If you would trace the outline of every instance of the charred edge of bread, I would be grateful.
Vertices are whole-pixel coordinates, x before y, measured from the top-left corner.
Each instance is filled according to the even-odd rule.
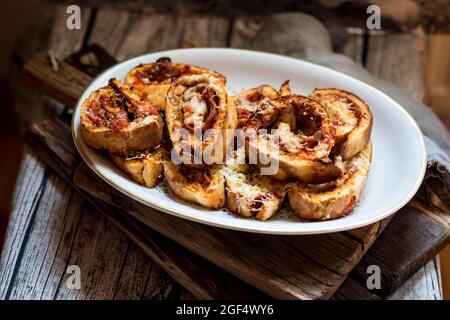
[[[295,215],[302,219],[315,221],[335,219],[350,214],[353,210],[358,202],[366,182],[371,163],[372,153],[372,146],[370,141],[363,150],[359,154],[343,163],[345,174],[334,182],[323,185],[310,185],[298,183],[293,183],[288,186],[288,195],[289,203]]]

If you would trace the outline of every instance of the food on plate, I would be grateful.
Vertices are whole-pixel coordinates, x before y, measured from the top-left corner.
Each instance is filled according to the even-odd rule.
[[[245,150],[242,148],[237,150],[222,168],[221,171],[225,178],[226,182],[226,200],[227,208],[232,212],[246,218],[254,217],[258,220],[264,221],[270,218],[276,214],[282,204],[285,193],[285,186],[282,182],[275,181],[268,176],[263,176],[259,174],[259,170],[247,164],[243,164],[236,158],[240,152],[245,158]]]
[[[164,162],[164,172],[166,180],[171,190],[180,198],[192,203],[198,204],[207,208],[216,209],[224,207],[225,203],[225,179],[217,167],[213,166],[205,167],[201,169],[195,169],[189,168],[182,164],[178,165],[169,160]]]
[[[226,91],[224,79],[208,74],[193,74],[180,77],[174,81],[167,92],[167,101],[165,115],[168,130],[175,153],[187,166],[200,168],[203,164],[223,163],[226,148],[228,143],[226,130],[236,128],[237,122],[236,110]]]
[[[326,220],[338,218],[347,215],[352,212],[360,197],[365,184],[371,163],[372,155],[372,144],[369,142],[358,155],[339,164],[344,173],[342,177],[334,181],[324,184],[315,185],[298,183],[293,183],[288,186],[288,194],[289,204],[295,215],[302,219],[311,220]],[[341,161],[338,158],[337,162]]]
[[[149,149],[158,145],[161,140],[163,123],[160,115],[150,101],[132,93],[116,79],[111,79],[107,86],[101,88],[93,92],[83,103],[81,107],[81,131],[85,142],[90,146],[96,149],[104,149],[111,153],[119,153],[124,154],[132,151]]]
[[[354,94],[340,89],[315,89],[311,96],[319,101],[327,110],[333,126],[336,130],[335,136],[336,144],[340,154],[344,160],[349,159],[354,156],[364,148],[369,142],[373,122],[371,113],[367,104]]]
[[[143,64],[139,65],[128,72],[125,78],[125,83],[134,91],[147,97],[155,106],[159,110],[164,110],[166,103],[166,93],[169,88],[172,81],[184,75],[195,74],[206,74],[211,75],[217,78],[222,78],[225,83],[225,77],[217,72],[191,65],[179,63],[172,63],[171,59],[167,57],[162,57],[153,63]]]
[[[249,118],[258,110],[264,106],[267,101],[272,100],[284,95],[288,95],[292,92],[288,81],[285,81],[282,85],[279,91],[278,91],[269,85],[261,85],[257,87],[251,89],[245,90],[236,95],[232,97],[234,104],[236,108],[238,120],[238,127],[241,128],[245,126]]]
[[[227,208],[231,212],[242,217],[265,221],[275,216],[282,207],[286,194],[291,213],[303,220],[319,221],[339,218],[352,212],[361,196],[370,168],[372,156],[371,132],[373,119],[368,105],[353,93],[338,89],[316,89],[308,96],[293,93],[288,80],[277,90],[267,84],[245,90],[231,97],[226,90],[226,79],[222,74],[200,67],[173,62],[168,58],[160,58],[155,63],[142,64],[127,72],[124,83],[112,78],[107,85],[93,92],[81,105],[81,130],[84,141],[93,148],[106,150],[115,164],[137,183],[148,188],[154,188],[163,178],[176,196],[186,201],[211,209]]]
[[[257,159],[264,159],[271,164],[278,163],[278,169],[272,176],[276,179],[282,181],[296,179],[306,183],[322,183],[332,181],[340,176],[341,170],[333,164],[329,157],[331,151],[334,144],[333,132],[327,111],[314,99],[299,95],[290,95],[267,101],[261,109],[250,117],[245,128],[246,142],[249,148],[249,153],[256,152],[261,156]],[[256,130],[267,129],[267,134],[256,134]],[[277,129],[274,133],[270,129]],[[264,163],[259,165],[264,167]]]
[[[162,179],[164,172],[163,161],[167,159],[167,151],[162,147],[157,147],[152,150],[137,151],[131,152],[125,155],[117,154],[110,154],[110,156],[116,165],[132,178],[137,183],[152,189]]]

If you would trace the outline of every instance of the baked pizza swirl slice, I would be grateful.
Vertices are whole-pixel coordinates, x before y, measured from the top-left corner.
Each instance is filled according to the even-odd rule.
[[[232,97],[234,104],[236,108],[238,120],[238,128],[243,128],[246,124],[249,118],[258,110],[265,105],[267,101],[275,99],[281,96],[291,94],[291,90],[290,88],[289,81],[285,81],[282,85],[279,91],[269,85],[263,85],[243,91],[236,95]]]
[[[164,147],[159,146],[152,150],[134,151],[124,155],[118,154],[109,154],[114,163],[128,175],[135,182],[149,188],[155,187],[159,181],[164,177],[164,170],[163,163],[167,158],[167,152]]]
[[[167,100],[165,116],[170,139],[173,145],[173,150],[172,154],[181,159],[184,164],[193,167],[200,167],[204,164],[223,163],[228,143],[227,130],[236,128],[237,122],[236,111],[232,101],[228,96],[223,79],[209,74],[183,75],[173,82],[167,93]]]
[[[209,166],[199,169],[195,169],[189,168],[182,164],[178,165],[169,160],[164,162],[164,175],[169,186],[173,193],[182,199],[208,208],[215,209],[222,208],[225,204],[225,180],[218,167],[214,166]]]
[[[349,160],[342,162],[339,155],[336,161],[337,165],[341,167],[344,173],[343,176],[334,181],[328,183],[315,185],[298,183],[293,183],[288,186],[288,194],[289,204],[295,215],[302,219],[309,220],[326,220],[338,218],[349,214],[352,212],[360,197],[365,185],[371,164],[372,154],[372,146],[370,141],[358,154]]]
[[[104,149],[111,153],[125,154],[133,151],[151,149],[158,145],[161,141],[163,124],[161,117],[156,109],[150,101],[144,97],[135,94],[126,87],[121,85],[117,79],[111,79],[108,85],[93,92],[83,103],[81,107],[81,131],[85,142],[90,146],[97,149]]]
[[[245,148],[241,148],[234,152],[232,157],[226,161],[226,165],[221,168],[221,172],[225,178],[227,208],[232,212],[246,218],[254,217],[258,220],[264,221],[267,220],[276,214],[282,204],[286,189],[283,183],[273,180],[267,176],[261,176],[255,168],[245,163]]]
[[[341,176],[341,171],[329,158],[334,142],[332,127],[326,109],[315,100],[306,96],[296,95],[288,95],[267,102],[250,117],[244,130],[245,139],[249,155],[256,155],[260,168],[273,167],[271,174],[275,179],[283,181],[288,180],[298,180],[308,183],[322,183],[331,181]]]
[[[312,93],[311,97],[319,101],[325,108],[328,112],[332,125],[335,130],[334,137],[336,141],[335,151],[340,154],[344,160],[350,159],[361,151],[369,143],[372,127],[373,119],[369,107],[365,102],[355,95],[346,91],[338,89],[317,89]]]
[[[129,71],[125,78],[125,84],[138,94],[146,96],[155,106],[159,110],[164,111],[166,104],[166,94],[172,81],[184,75],[193,74],[207,74],[222,79],[225,83],[225,77],[217,72],[191,65],[178,63],[172,63],[171,59],[167,57],[162,57],[153,63],[141,64]]]

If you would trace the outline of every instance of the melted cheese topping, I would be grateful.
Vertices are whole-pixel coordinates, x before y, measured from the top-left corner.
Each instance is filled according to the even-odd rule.
[[[292,153],[296,153],[302,146],[300,137],[292,132],[290,126],[286,123],[281,122],[278,126],[279,133],[278,131],[278,133],[280,141],[280,145],[282,145],[288,152]]]
[[[278,125],[278,131],[274,138],[279,139],[279,143],[283,148],[286,151],[293,154],[297,153],[301,150],[314,150],[315,157],[319,159],[323,158],[328,156],[328,149],[326,145],[322,144],[318,140],[318,145],[311,149],[306,146],[307,142],[312,138],[303,135],[292,132],[290,125],[281,121]]]
[[[206,102],[202,100],[199,95],[194,95],[191,99],[188,104],[184,108],[184,122],[185,126],[190,127],[195,127],[201,125],[206,114],[208,112]]]
[[[241,200],[252,201],[258,196],[265,194],[270,191],[262,185],[261,184],[262,181],[252,184],[249,183],[249,178],[246,174],[237,172],[229,168],[225,167],[221,169],[222,174],[225,176],[226,180],[231,192],[239,193]]]

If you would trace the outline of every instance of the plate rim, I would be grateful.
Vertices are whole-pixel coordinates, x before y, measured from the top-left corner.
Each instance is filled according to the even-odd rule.
[[[91,170],[105,182],[120,192],[145,206],[179,218],[210,226],[243,232],[264,234],[281,235],[307,235],[333,233],[356,229],[378,222],[392,215],[406,205],[414,196],[422,183],[425,175],[427,164],[427,152],[423,133],[415,120],[403,107],[387,94],[367,83],[344,72],[339,71],[323,65],[300,59],[278,54],[253,50],[222,47],[202,47],[200,48],[187,48],[175,49],[153,52],[140,55],[122,61],[106,69],[96,76],[79,97],[75,105],[71,122],[71,130],[72,138],[78,152],[81,156],[84,162],[89,166]],[[207,219],[192,216],[188,214],[168,209],[155,202],[150,202],[129,191],[124,189],[99,171],[84,151],[79,141],[78,133],[75,127],[76,114],[81,105],[81,99],[84,95],[89,87],[107,72],[124,64],[143,59],[148,56],[157,54],[166,55],[182,51],[206,51],[225,51],[237,53],[264,55],[303,63],[308,64],[351,79],[369,87],[382,95],[404,114],[417,133],[420,143],[420,151],[422,155],[422,164],[420,173],[413,187],[405,198],[395,206],[375,217],[356,223],[347,224],[340,227],[333,226],[329,227],[323,227],[319,230],[299,230],[283,229],[283,227],[275,227],[268,224],[261,224],[261,226],[243,226],[238,223],[218,222]],[[296,224],[309,223],[319,223],[322,221],[314,222],[303,222],[299,221],[291,222]]]

